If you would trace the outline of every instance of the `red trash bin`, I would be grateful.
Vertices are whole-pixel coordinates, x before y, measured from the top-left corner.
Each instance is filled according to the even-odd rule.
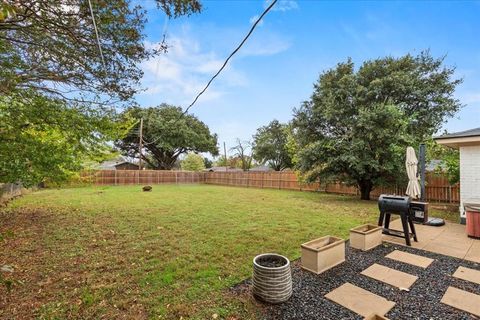
[[[466,214],[466,224],[467,234],[469,237],[480,238],[480,202],[467,202],[469,203],[464,203],[464,207]]]

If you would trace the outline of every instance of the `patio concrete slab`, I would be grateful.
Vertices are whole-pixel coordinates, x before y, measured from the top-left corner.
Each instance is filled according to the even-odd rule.
[[[466,257],[465,255],[465,260],[473,261],[478,262],[480,263],[480,242],[479,240],[475,240],[472,244],[469,251],[468,251]]]
[[[446,241],[443,239],[436,239],[424,247],[423,246],[423,250],[450,256],[457,258],[462,259],[466,256],[470,247],[469,245],[460,244],[456,244],[451,241]]]
[[[383,241],[386,242],[394,244],[405,245],[405,240],[402,238],[387,235],[383,235],[382,238]],[[411,243],[411,247],[418,249],[423,249],[423,248],[426,244],[427,243],[421,242],[414,242],[412,238]]]
[[[364,317],[370,316],[373,313],[380,315],[384,315],[394,307],[395,303],[373,293],[349,283],[344,284],[325,295],[326,298],[358,314]]]
[[[452,287],[449,287],[441,300],[442,303],[449,305],[455,308],[472,314],[480,317],[480,296],[469,292]]]
[[[455,277],[461,279],[478,284],[480,284],[480,271],[461,266],[457,268],[457,269],[453,275],[453,277]]]
[[[417,232],[418,242],[412,241],[412,247],[432,252],[480,263],[480,240],[469,238],[466,233],[464,225],[454,223],[446,222],[446,226],[436,227],[415,224],[415,228]],[[405,246],[405,240],[401,238],[383,235],[383,241]],[[401,225],[400,218],[391,222],[391,228],[401,230]]]
[[[374,264],[369,267],[361,272],[361,274],[377,280],[388,284],[398,288],[402,288],[409,289],[418,278],[417,276],[414,276],[404,272],[400,271],[384,266],[378,264]]]
[[[413,254],[398,250],[394,250],[394,251],[387,255],[386,257],[390,259],[417,266],[425,269],[426,268],[434,261],[433,259],[414,254]]]

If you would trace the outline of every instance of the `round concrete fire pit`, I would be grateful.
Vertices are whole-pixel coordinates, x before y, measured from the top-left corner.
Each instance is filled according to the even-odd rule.
[[[253,261],[253,292],[254,296],[266,302],[273,303],[280,303],[288,300],[292,294],[292,283],[290,262],[286,257],[272,253],[267,253],[256,256]]]

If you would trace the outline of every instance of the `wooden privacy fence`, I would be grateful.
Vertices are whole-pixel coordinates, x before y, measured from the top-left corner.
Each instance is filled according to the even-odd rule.
[[[81,178],[82,182],[97,185],[113,185],[155,184],[196,183],[204,183],[204,173],[200,172],[156,170],[94,170],[92,171],[85,171],[81,172]]]
[[[307,184],[299,182],[297,176],[294,172],[277,172],[273,171],[271,172],[209,172],[205,173],[205,183],[210,184],[248,187],[269,188],[280,189],[295,190],[308,191],[320,191],[320,183],[313,183]]]
[[[309,191],[318,191],[342,194],[359,195],[358,188],[340,182],[321,184],[323,183],[303,183],[299,181],[296,173],[292,171],[278,172],[200,172],[178,171],[146,170],[100,170],[96,171],[85,171],[81,173],[81,180],[86,183],[97,185],[109,185],[160,184],[170,183],[177,184],[200,183],[230,186]],[[458,203],[460,198],[460,192],[458,184],[450,185],[446,176],[430,173],[426,176],[426,201],[453,203]],[[371,194],[372,198],[376,198],[381,194],[404,194],[405,187],[380,187],[373,190]]]

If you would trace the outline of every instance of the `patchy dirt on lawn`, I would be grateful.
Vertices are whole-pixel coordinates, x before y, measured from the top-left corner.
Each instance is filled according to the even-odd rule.
[[[59,215],[43,210],[0,212],[0,266],[9,266],[14,272],[2,272],[3,278],[12,284],[9,291],[5,285],[0,286],[0,317],[5,319],[50,318],[56,317],[65,318],[97,318],[100,314],[105,318],[130,318],[141,319],[147,317],[143,306],[137,302],[135,297],[141,289],[123,273],[122,277],[117,271],[129,261],[123,256],[115,256],[115,251],[110,252],[110,258],[102,262],[102,259],[96,259],[97,251],[103,247],[96,242],[106,242],[108,238],[114,238],[115,234],[103,233],[103,238],[96,241],[74,235],[53,242],[48,234],[54,230],[64,229],[67,233],[72,223],[71,219],[80,219],[76,217]],[[74,221],[78,224],[88,224],[88,221]]]

